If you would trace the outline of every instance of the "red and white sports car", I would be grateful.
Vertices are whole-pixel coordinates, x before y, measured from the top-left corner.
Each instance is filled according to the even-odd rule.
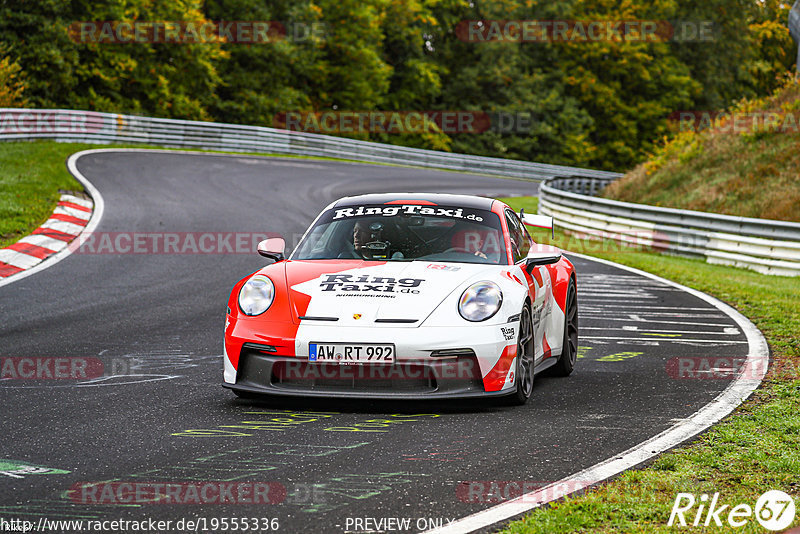
[[[284,240],[275,237],[259,244],[259,253],[276,261],[235,284],[229,299],[225,331],[224,386],[245,397],[259,394],[337,397],[415,398],[505,396],[513,403],[524,404],[531,395],[535,375],[546,370],[560,376],[570,375],[577,359],[578,309],[574,267],[556,248],[534,244],[519,216],[501,201],[478,197],[437,194],[375,194],[343,198],[331,204],[316,218],[289,259],[284,259]],[[552,218],[521,214],[526,224],[552,228]]]

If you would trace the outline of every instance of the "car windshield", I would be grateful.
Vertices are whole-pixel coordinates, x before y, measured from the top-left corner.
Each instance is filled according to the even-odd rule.
[[[337,259],[357,259],[383,261],[410,261],[417,260],[508,265],[499,216],[490,211],[452,206],[435,206],[397,203],[399,204],[364,205],[330,209],[320,217],[299,244],[291,259],[298,260]]]

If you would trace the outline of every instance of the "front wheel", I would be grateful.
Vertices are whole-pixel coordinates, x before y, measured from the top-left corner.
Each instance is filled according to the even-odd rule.
[[[509,404],[516,405],[525,405],[532,393],[534,378],[534,342],[530,308],[529,304],[525,304],[520,316],[520,323],[517,350],[515,376],[516,391],[508,397]]]
[[[562,352],[557,363],[552,367],[552,375],[565,377],[571,374],[575,366],[577,358],[578,338],[578,307],[576,286],[574,280],[570,280],[566,299],[564,335]]]

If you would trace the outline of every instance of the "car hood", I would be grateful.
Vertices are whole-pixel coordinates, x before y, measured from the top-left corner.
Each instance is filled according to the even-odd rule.
[[[417,327],[449,296],[472,279],[480,279],[485,274],[489,276],[501,267],[482,264],[448,264],[422,261],[406,262],[338,261],[285,261],[285,272],[293,319],[298,323],[301,316],[307,321],[335,322],[336,326]]]

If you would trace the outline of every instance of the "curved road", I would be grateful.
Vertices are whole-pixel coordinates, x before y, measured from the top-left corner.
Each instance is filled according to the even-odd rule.
[[[667,285],[616,268],[577,258],[582,349],[578,369],[569,379],[538,378],[532,401],[522,409],[475,402],[424,403],[279,400],[262,403],[243,402],[221,387],[221,348],[226,296],[235,281],[264,264],[257,254],[119,254],[100,249],[92,253],[75,253],[47,270],[0,288],[0,351],[4,371],[0,391],[4,413],[0,454],[0,517],[35,521],[65,519],[160,519],[205,518],[207,523],[189,531],[216,531],[210,520],[225,517],[278,518],[281,532],[419,531],[487,508],[519,493],[508,481],[527,482],[527,489],[558,480],[642,442],[704,406],[729,384],[728,380],[678,379],[678,364],[697,357],[746,356],[745,336],[732,319],[703,301]],[[78,160],[78,169],[98,188],[107,203],[97,233],[219,233],[276,232],[292,243],[325,204],[344,195],[383,191],[432,191],[503,196],[535,193],[535,184],[481,176],[396,167],[307,160],[141,152],[91,154]],[[187,490],[194,482],[252,482],[280,504],[194,504]],[[91,371],[87,378],[25,380],[10,375],[23,358],[74,358]],[[177,503],[126,502],[122,483],[153,484],[184,483]],[[401,518],[409,523],[369,523],[363,519]]]

